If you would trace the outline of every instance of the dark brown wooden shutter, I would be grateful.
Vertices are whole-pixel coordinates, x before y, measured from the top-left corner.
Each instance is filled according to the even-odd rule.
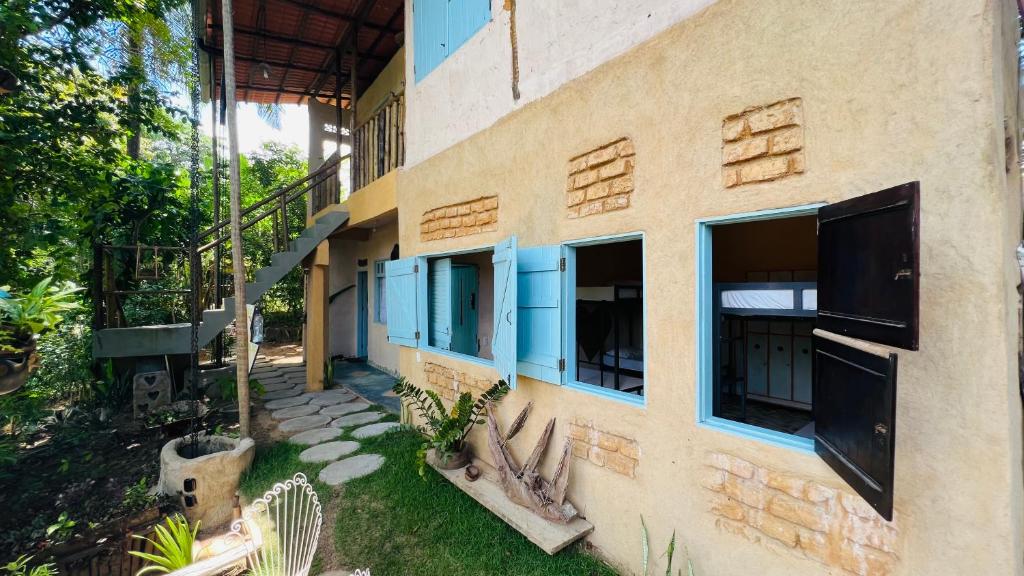
[[[815,451],[824,460],[886,520],[892,520],[894,466],[897,354],[890,354],[885,357],[818,336],[816,330],[813,395],[813,408],[815,427]]]
[[[818,308],[817,326],[830,332],[912,350],[918,350],[919,255],[919,182],[912,182],[903,185],[822,207],[819,211],[818,256],[819,261],[817,302]]]

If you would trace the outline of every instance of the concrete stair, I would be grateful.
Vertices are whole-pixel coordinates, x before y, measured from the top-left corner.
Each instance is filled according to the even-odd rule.
[[[190,323],[106,329],[93,333],[93,353],[96,358],[155,356],[191,353]],[[256,270],[253,282],[246,282],[246,303],[255,304],[261,296],[295,267],[325,239],[348,219],[348,212],[334,211],[322,215],[295,239],[289,242],[289,251],[272,254],[270,266]],[[222,308],[204,310],[199,328],[199,346],[203,347],[210,342],[234,320],[235,298],[229,297],[224,299]]]

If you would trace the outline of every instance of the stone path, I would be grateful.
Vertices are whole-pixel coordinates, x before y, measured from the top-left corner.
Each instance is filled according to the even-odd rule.
[[[305,365],[272,361],[261,358],[252,372],[252,378],[260,381],[266,391],[261,398],[266,401],[263,407],[277,423],[278,431],[290,437],[287,442],[309,447],[299,454],[300,461],[314,463],[329,463],[319,474],[320,480],[333,486],[373,473],[385,462],[384,457],[376,454],[349,455],[359,450],[360,443],[352,441],[338,441],[345,429],[354,428],[353,437],[364,439],[382,434],[399,426],[396,422],[378,422],[386,414],[369,410],[370,404],[347,388],[334,388],[318,392],[305,392]]]

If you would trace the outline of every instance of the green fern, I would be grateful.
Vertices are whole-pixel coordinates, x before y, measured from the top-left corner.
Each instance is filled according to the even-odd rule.
[[[199,521],[191,531],[188,522],[181,514],[166,518],[166,527],[158,525],[153,529],[156,536],[155,540],[136,535],[134,537],[149,542],[160,554],[152,554],[139,551],[129,551],[129,554],[151,562],[135,575],[142,576],[150,572],[169,573],[189,565],[193,560],[193,547],[200,525]]]

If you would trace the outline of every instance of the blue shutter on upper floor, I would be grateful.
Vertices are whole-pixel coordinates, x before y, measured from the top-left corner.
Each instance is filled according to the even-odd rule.
[[[561,250],[559,246],[543,246],[523,249],[518,252],[517,278],[518,290],[517,296],[518,304],[518,372],[523,375],[554,384],[561,384],[560,361],[562,357],[561,310],[562,275],[560,270]]]
[[[448,0],[447,21],[447,34],[448,38],[447,55],[451,55],[491,19],[491,0]]]
[[[388,261],[385,266],[386,286],[386,297],[388,313],[387,324],[387,333],[389,342],[405,346],[414,347],[418,346],[418,285],[417,278],[419,274],[417,258],[407,258],[402,260]]]
[[[428,345],[450,351],[452,339],[452,261],[448,258],[430,261],[428,274],[429,290],[428,294],[429,318],[427,330],[429,335]]]
[[[507,382],[513,389],[516,385],[517,363],[517,241],[515,235],[495,246],[492,260],[494,267],[494,294],[492,354],[499,377]]]
[[[448,53],[448,0],[413,0],[414,24],[414,63],[415,79],[417,83],[426,76],[444,60]]]

